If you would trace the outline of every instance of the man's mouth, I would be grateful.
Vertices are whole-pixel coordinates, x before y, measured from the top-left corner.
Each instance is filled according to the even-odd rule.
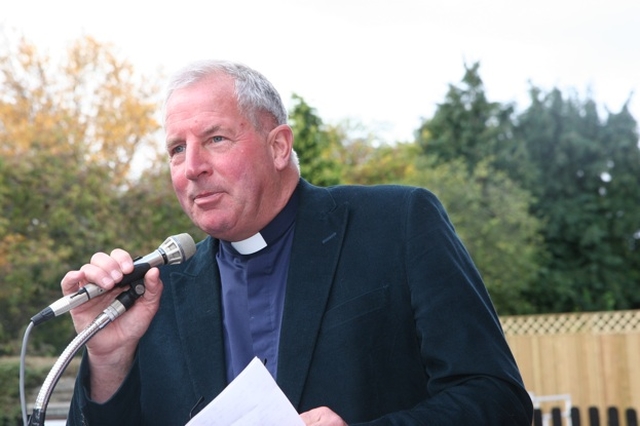
[[[193,203],[200,207],[205,207],[209,205],[218,203],[223,194],[222,192],[202,192],[193,197]]]

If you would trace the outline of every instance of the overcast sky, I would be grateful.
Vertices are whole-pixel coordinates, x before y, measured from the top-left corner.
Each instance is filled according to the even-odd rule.
[[[457,84],[463,76],[465,63],[481,62],[480,73],[491,101],[515,102],[521,110],[529,104],[527,94],[530,83],[547,91],[554,87],[577,91],[583,98],[589,92],[599,105],[617,113],[633,92],[640,91],[640,0],[542,0],[534,1],[500,0],[315,0],[231,0],[227,1],[185,0],[170,2],[142,0],[93,1],[89,0],[4,0],[0,8],[0,32],[11,35],[21,34],[54,57],[62,56],[61,49],[85,34],[114,45],[122,57],[132,62],[141,73],[154,74],[159,67],[167,74],[195,59],[214,58],[238,60],[261,71],[276,85],[288,106],[292,92],[301,95],[327,123],[350,118],[378,131],[389,140],[410,140],[422,117],[431,117],[438,102],[443,100],[449,84]],[[632,115],[640,121],[640,92],[630,98]]]

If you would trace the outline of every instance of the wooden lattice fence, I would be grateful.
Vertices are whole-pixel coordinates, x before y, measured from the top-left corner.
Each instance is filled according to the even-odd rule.
[[[573,407],[599,407],[602,411],[610,407],[617,407],[621,410],[640,409],[640,310],[627,311],[500,317],[507,339],[521,370],[526,387],[534,395],[570,395]],[[550,412],[554,402],[545,402],[540,405],[543,412]]]

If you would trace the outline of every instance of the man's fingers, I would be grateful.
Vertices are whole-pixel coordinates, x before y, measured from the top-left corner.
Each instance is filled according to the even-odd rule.
[[[63,278],[61,282],[61,288],[64,296],[70,294],[77,292],[80,286],[85,283],[85,277],[83,272],[79,271],[69,271]]]
[[[131,273],[134,269],[134,263],[132,258],[130,254],[122,249],[117,248],[111,251],[111,257],[118,262],[120,270],[125,274]]]
[[[317,407],[301,414],[300,413],[300,418],[302,419],[306,426],[347,426],[343,419],[337,414],[327,407]]]

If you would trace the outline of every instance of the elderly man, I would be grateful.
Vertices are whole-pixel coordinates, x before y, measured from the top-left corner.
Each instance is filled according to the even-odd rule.
[[[532,406],[482,280],[437,198],[425,189],[395,186],[318,188],[301,179],[285,108],[275,88],[258,72],[239,64],[216,61],[194,63],[175,76],[170,85],[165,104],[165,132],[173,185],[184,212],[210,237],[199,243],[197,253],[185,263],[150,270],[145,276],[146,294],[124,315],[88,342],[69,416],[69,425],[185,425],[193,412],[216,397],[255,356],[259,356],[307,425],[531,425]],[[110,255],[99,253],[78,271],[68,272],[62,282],[63,293],[70,294],[89,281],[110,290],[134,266],[130,254],[116,248]],[[82,330],[110,302],[106,296],[72,310],[76,330]]]

